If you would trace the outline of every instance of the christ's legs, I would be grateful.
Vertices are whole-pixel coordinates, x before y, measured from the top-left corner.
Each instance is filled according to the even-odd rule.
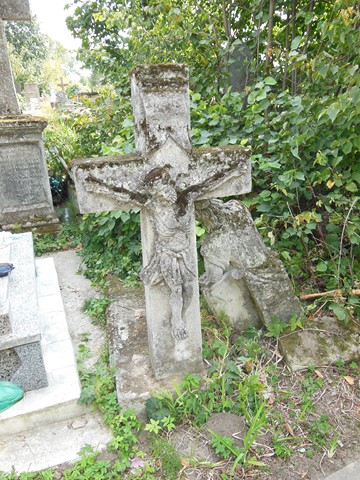
[[[168,285],[171,291],[170,298],[171,316],[172,334],[176,340],[180,340],[187,337],[188,333],[182,314],[184,307],[183,289],[181,285]]]
[[[193,295],[193,291],[194,291],[192,282],[185,282],[182,287],[183,294],[182,296],[183,300],[182,313],[182,318],[185,318],[185,315],[187,310],[191,303]]]

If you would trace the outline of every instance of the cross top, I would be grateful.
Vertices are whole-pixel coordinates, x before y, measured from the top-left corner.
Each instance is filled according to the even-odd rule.
[[[191,149],[190,126],[190,114],[188,84],[188,70],[185,65],[171,64],[162,64],[160,65],[148,65],[136,67],[131,73],[131,88],[134,116],[137,152],[143,156],[148,158],[150,163],[154,165],[163,165],[165,161],[171,167],[173,176],[187,171],[189,164],[189,154]]]
[[[141,215],[142,246],[144,267],[140,275],[145,287],[146,311],[150,356],[157,378],[163,378],[176,372],[193,372],[201,370],[201,335],[197,269],[194,205],[194,200],[228,196],[249,192],[251,188],[251,177],[249,155],[245,149],[239,146],[191,150],[189,97],[188,88],[188,70],[185,65],[166,65],[148,65],[136,67],[131,73],[131,85],[137,154],[120,157],[105,157],[97,159],[86,159],[74,162],[74,175],[80,209],[83,213],[140,207]]]
[[[27,21],[31,20],[30,11],[29,0],[0,0],[0,73],[0,115],[20,114],[20,110],[16,94],[8,55],[7,46],[3,21]]]

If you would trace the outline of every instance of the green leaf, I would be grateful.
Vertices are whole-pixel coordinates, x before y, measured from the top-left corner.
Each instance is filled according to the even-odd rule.
[[[358,188],[356,184],[354,184],[356,183],[351,181],[351,182],[346,184],[345,187],[345,189],[353,193],[356,193],[358,190]]]
[[[275,85],[277,82],[275,78],[274,80],[274,78],[269,76],[264,79],[264,83],[267,85]]]
[[[326,112],[332,122],[332,124],[335,120],[340,111],[340,109],[334,106],[332,106],[327,109],[327,112]]]
[[[127,118],[123,121],[122,126],[123,128],[127,127],[131,127],[134,126],[134,123],[132,119],[131,118]]]
[[[332,303],[329,305],[329,309],[332,310],[336,317],[341,321],[347,321],[348,319],[348,315],[346,309],[339,304],[337,303]]]
[[[297,49],[301,42],[302,38],[301,36],[296,36],[298,37],[295,37],[291,43],[291,44],[290,50],[292,51],[297,50]]]
[[[321,262],[317,265],[316,270],[319,272],[326,272],[327,270],[327,263],[325,262]]]
[[[291,152],[294,156],[300,160],[301,160],[301,159],[298,152],[298,146],[293,147],[291,148]]]
[[[247,101],[249,105],[252,105],[255,101],[256,97],[258,93],[257,91],[252,91],[249,95]]]

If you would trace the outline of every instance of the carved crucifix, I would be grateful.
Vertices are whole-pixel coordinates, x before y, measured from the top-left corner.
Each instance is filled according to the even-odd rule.
[[[201,335],[194,209],[194,200],[246,193],[251,190],[251,171],[248,151],[241,147],[235,147],[191,149],[188,80],[188,68],[182,64],[138,66],[131,73],[131,83],[137,154],[120,157],[105,157],[97,159],[84,159],[74,162],[74,175],[80,209],[83,213],[140,207],[143,260],[144,267],[140,276],[145,286],[146,310],[150,358],[156,378],[160,379],[181,372],[193,373],[202,370]]]
[[[3,22],[4,20],[17,21],[27,21],[31,20],[30,11],[29,0],[0,0],[0,83],[0,115],[6,115],[19,114],[20,110],[17,98],[10,65]]]

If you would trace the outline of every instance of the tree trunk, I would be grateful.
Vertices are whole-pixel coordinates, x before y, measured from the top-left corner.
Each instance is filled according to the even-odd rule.
[[[296,36],[296,14],[297,0],[292,0],[292,15],[291,19],[292,31],[292,39],[293,41]],[[293,68],[291,78],[291,92],[294,96],[295,95],[297,91],[297,73],[296,68]]]
[[[310,22],[307,27],[306,35],[305,37],[305,41],[303,49],[303,53],[306,53],[309,43],[311,31],[311,22]],[[309,12],[313,13],[312,12],[314,8],[314,0],[311,0],[310,3],[309,8]]]
[[[270,68],[272,61],[273,39],[274,16],[276,1],[276,0],[270,0],[269,9],[268,33],[267,45],[266,54],[266,73],[270,75]]]
[[[288,9],[287,14],[286,23],[286,27],[285,36],[286,34],[285,41],[285,48],[286,56],[284,65],[283,84],[283,90],[286,90],[286,88],[288,81],[287,75],[288,75],[289,52],[290,46],[290,42],[289,37],[290,39],[290,33],[289,29],[290,23],[291,13]]]

